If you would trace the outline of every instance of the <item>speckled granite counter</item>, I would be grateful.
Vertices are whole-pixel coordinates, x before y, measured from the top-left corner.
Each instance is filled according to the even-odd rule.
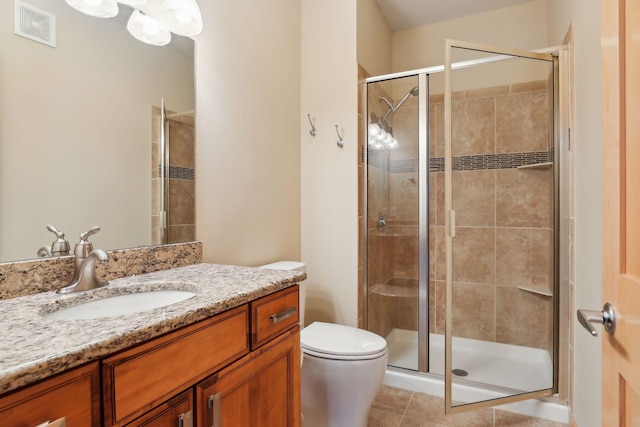
[[[197,264],[190,266],[182,267],[114,280],[107,286],[93,291],[64,295],[48,292],[0,301],[0,394],[61,372],[150,339],[295,284],[306,278],[306,274],[296,271],[286,271],[208,264]],[[127,315],[86,320],[49,320],[42,315],[60,308],[99,298],[143,291],[168,289],[192,291],[198,293],[194,297],[169,306]]]

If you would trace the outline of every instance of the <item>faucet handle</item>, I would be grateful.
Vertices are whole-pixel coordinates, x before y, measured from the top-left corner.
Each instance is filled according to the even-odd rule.
[[[91,235],[95,234],[100,230],[100,226],[92,226],[87,232],[80,234],[80,240],[75,246],[74,250],[74,254],[76,257],[74,278],[76,278],[79,272],[80,265],[82,261],[89,253],[93,251],[93,244],[87,240]]]
[[[98,226],[92,226],[87,232],[80,234],[79,238],[80,236],[81,241],[86,242],[87,242],[88,237],[100,231],[100,227]]]
[[[70,245],[68,241],[64,238],[65,234],[54,226],[49,224],[46,228],[50,231],[55,234],[56,240],[52,243],[51,248],[51,255],[68,255],[70,251]]]
[[[49,224],[46,228],[50,231],[55,234],[57,238],[64,238],[65,236],[65,234],[61,231],[60,231],[54,226]]]

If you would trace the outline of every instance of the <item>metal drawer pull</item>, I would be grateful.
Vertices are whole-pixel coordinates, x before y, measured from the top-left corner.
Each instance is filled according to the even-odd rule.
[[[274,324],[278,323],[288,318],[293,315],[297,312],[297,307],[293,306],[295,307],[289,307],[285,309],[279,313],[275,314],[272,314],[270,317],[271,322]]]
[[[38,425],[35,427],[66,427],[66,417],[64,417],[54,421],[48,421]]]
[[[208,397],[209,419],[211,423],[210,427],[221,427],[221,396],[219,392],[215,394]]]
[[[193,427],[192,411],[191,410],[182,414],[178,415],[178,427]]]

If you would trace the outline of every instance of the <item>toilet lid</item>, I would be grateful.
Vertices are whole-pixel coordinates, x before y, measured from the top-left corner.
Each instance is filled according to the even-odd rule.
[[[386,351],[386,340],[377,334],[361,329],[348,326],[321,322],[315,322],[301,330],[301,345],[304,350],[310,350],[315,353],[338,356],[354,356],[373,355]]]

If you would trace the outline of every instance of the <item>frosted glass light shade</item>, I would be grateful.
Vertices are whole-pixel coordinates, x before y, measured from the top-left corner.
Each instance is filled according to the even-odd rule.
[[[184,36],[193,36],[199,34],[202,30],[203,24],[200,10],[195,0],[163,0],[160,12],[157,18],[162,23],[173,33]]]
[[[368,125],[368,130],[370,138],[371,137],[375,137],[381,133],[381,129],[379,125],[375,123],[372,123]]]
[[[117,0],[118,2],[119,3],[127,5],[132,7],[133,8],[137,8],[141,6],[143,6],[150,0]]]
[[[398,140],[394,137],[392,137],[392,139],[391,143],[387,145],[387,148],[390,149],[396,149],[399,147],[399,143]]]
[[[85,14],[96,17],[105,18],[110,18],[116,16],[118,13],[118,6],[116,0],[65,0],[68,5]]]
[[[155,19],[149,16],[142,14],[139,10],[134,10],[129,19],[127,24],[127,28],[131,35],[137,39],[147,44],[158,46],[163,46],[167,44],[171,41],[171,33],[159,22]]]

